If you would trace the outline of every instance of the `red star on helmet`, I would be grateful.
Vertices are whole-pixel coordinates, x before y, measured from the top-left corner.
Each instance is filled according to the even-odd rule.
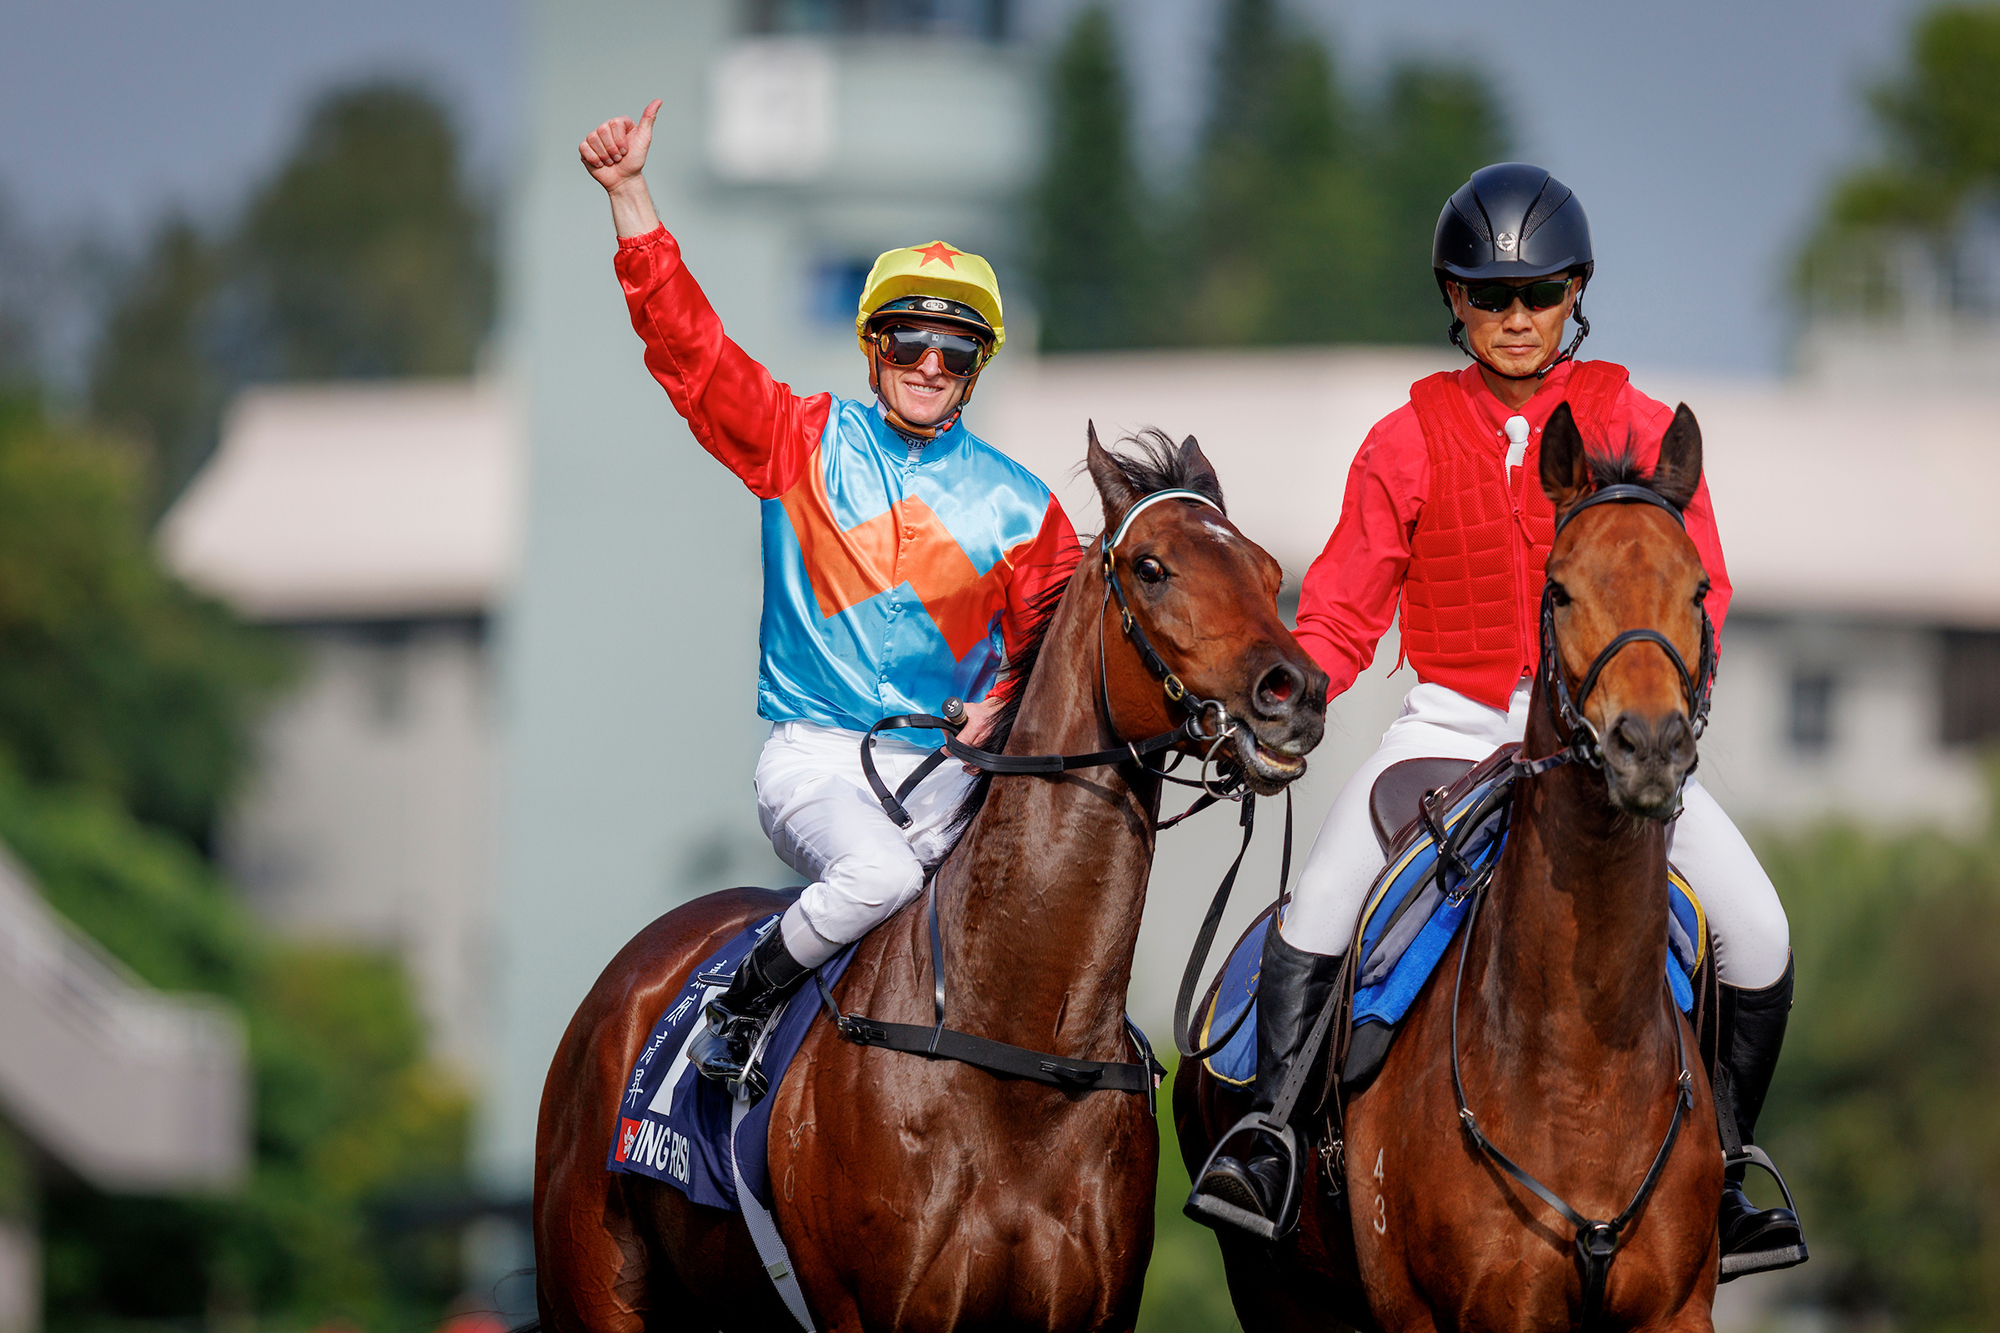
[[[954,257],[965,252],[956,251],[941,241],[925,247],[911,247],[924,258],[920,261],[920,267],[934,260],[942,261],[949,268],[955,269]]]

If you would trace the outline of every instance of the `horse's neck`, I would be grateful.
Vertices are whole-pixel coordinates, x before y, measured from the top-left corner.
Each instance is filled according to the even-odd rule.
[[[1640,1039],[1663,1011],[1668,907],[1664,824],[1622,815],[1609,806],[1598,771],[1574,763],[1518,783],[1508,840],[1482,928],[1488,984],[1481,989],[1493,1018],[1525,1041],[1616,1048]],[[1560,748],[1547,708],[1538,693],[1530,714],[1523,754],[1540,757]]]
[[[1120,1050],[1126,995],[1152,854],[1151,793],[1135,790],[1122,766],[1084,768],[1058,779],[1036,776],[998,777],[957,853],[941,873],[939,889],[948,960],[949,1022],[978,1034],[1060,1054],[1104,1059]],[[1099,712],[1098,600],[1079,575],[1049,629],[1006,748],[1012,754],[1087,753],[1118,743]]]

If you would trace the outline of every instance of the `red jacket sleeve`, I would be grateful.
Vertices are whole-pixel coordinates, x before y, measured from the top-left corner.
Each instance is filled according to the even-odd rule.
[[[1036,614],[1046,593],[1069,579],[1083,553],[1072,526],[1056,497],[1051,495],[1040,529],[1034,539],[1018,553],[1007,589],[1007,599],[1001,622],[1004,651],[1010,662],[1017,659],[1035,626]]]
[[[1715,626],[1719,632],[1727,616],[1733,592],[1724,557],[1711,495],[1704,475],[1684,514],[1687,530],[1711,583],[1705,605]],[[1673,410],[1627,384],[1618,405],[1618,414],[1626,418],[1622,424],[1614,417],[1614,440],[1628,433],[1630,438],[1644,440],[1648,464],[1656,467],[1660,443],[1673,418]]]
[[[703,448],[729,468],[761,499],[781,497],[798,479],[823,432],[830,408],[830,394],[800,399],[725,335],[719,318],[683,264],[679,245],[663,226],[644,236],[619,239],[615,264],[635,329],[645,344],[645,362]]]
[[[1350,468],[1338,523],[1325,547],[1303,578],[1296,637],[1330,678],[1329,698],[1342,694],[1372,662],[1379,639],[1393,621],[1410,556],[1410,543],[1428,484],[1428,456],[1413,408],[1405,406],[1378,423],[1363,443]]]

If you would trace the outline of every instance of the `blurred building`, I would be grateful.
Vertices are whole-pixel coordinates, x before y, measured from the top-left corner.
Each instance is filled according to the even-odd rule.
[[[227,1006],[204,997],[159,995],[50,909],[23,869],[0,848],[0,1333],[34,1333],[42,1313],[40,1244],[34,1217],[43,1163],[52,1163],[107,1193],[201,1192],[235,1186],[246,1172],[249,1154],[249,1089],[243,1028]]]
[[[261,723],[250,786],[233,805],[221,833],[221,860],[264,920],[287,934],[386,947],[404,956],[438,1053],[474,1074],[484,1069],[488,1044],[496,728],[488,623],[512,573],[517,530],[516,421],[503,395],[486,385],[420,384],[261,389],[246,393],[230,410],[219,449],[162,522],[160,543],[174,571],[255,622],[280,628],[299,650],[299,681]]]

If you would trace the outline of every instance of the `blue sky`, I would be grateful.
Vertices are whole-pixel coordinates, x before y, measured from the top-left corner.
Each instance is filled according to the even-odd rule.
[[[1585,198],[1601,262],[1588,305],[1597,329],[1590,350],[1639,365],[1770,375],[1782,367],[1787,331],[1781,292],[1785,261],[1830,176],[1872,142],[1859,91],[1897,64],[1912,0],[1684,0],[1672,5],[1536,0],[1499,5],[1461,0],[1300,0],[1291,11],[1330,39],[1349,85],[1367,87],[1389,58],[1412,53],[1449,57],[1484,69],[1502,93],[1520,155],[1549,167]],[[131,238],[166,206],[221,217],[283,150],[311,93],[333,81],[386,70],[426,77],[451,97],[484,177],[504,183],[525,106],[517,0],[341,0],[341,4],[184,0],[167,6],[134,0],[0,1],[0,184],[27,222],[48,234]],[[1171,162],[1196,130],[1216,0],[1113,0],[1131,49],[1142,124],[1154,162]],[[1022,27],[1041,40],[1060,33],[1077,0],[1021,0]]]

